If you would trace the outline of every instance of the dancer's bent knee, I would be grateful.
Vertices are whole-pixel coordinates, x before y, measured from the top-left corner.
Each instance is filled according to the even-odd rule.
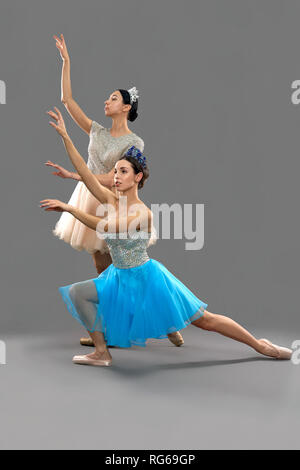
[[[196,327],[211,331],[213,331],[214,330],[216,317],[215,314],[211,313],[206,310],[204,310],[204,314],[198,319],[193,322],[192,321],[192,325],[196,326]]]

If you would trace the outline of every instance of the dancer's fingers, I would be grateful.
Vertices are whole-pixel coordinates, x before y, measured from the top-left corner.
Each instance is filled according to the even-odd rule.
[[[54,123],[49,121],[49,124],[53,126],[51,127],[53,127],[57,130],[59,130],[59,127]]]
[[[52,111],[47,111],[46,113],[48,114],[56,120],[60,119],[59,118],[59,116],[55,113]]]
[[[56,164],[51,161],[47,160],[49,161],[45,162],[45,164],[50,166],[54,166],[58,168],[60,168],[60,165]]]
[[[41,200],[40,203],[50,204],[54,202],[52,201],[56,201],[52,199],[43,199],[45,200]]]
[[[51,162],[47,163],[49,162],[45,163],[45,165],[50,166],[55,168],[60,169],[60,166]]]
[[[54,114],[55,113],[52,114],[48,113],[50,117],[51,117],[57,121],[58,123],[59,117]]]
[[[48,208],[48,210],[52,208],[59,207],[57,204],[50,203],[48,204],[44,204],[39,207],[44,208],[45,208],[46,211]]]
[[[57,37],[59,36],[53,35],[53,37],[56,41],[60,43],[60,39]]]
[[[61,118],[62,120],[62,115],[59,109],[55,106],[54,107],[54,108],[56,111],[60,119]]]

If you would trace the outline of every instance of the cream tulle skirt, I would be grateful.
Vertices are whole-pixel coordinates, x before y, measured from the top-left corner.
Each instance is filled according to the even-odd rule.
[[[60,218],[57,222],[53,232],[56,236],[68,243],[75,249],[79,251],[85,250],[89,253],[92,254],[99,250],[102,253],[108,253],[109,251],[106,243],[104,239],[100,239],[96,231],[89,228],[78,220],[68,212],[63,212]],[[89,191],[83,182],[79,181],[76,186],[68,204],[72,205],[83,211],[96,216],[96,210],[100,203]]]
[[[99,250],[102,253],[109,253],[108,247],[104,239],[102,239],[100,234],[83,224],[68,212],[63,212],[60,218],[57,222],[53,231],[53,234],[71,245],[71,247],[79,251],[84,250],[91,254],[92,254]],[[82,181],[79,181],[76,186],[68,204],[72,205],[83,211],[92,215],[96,215],[96,210],[100,203],[90,192]],[[149,241],[149,246],[154,244],[158,238],[155,229]]]

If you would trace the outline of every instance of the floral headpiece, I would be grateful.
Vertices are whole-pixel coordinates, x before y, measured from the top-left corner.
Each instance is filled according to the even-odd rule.
[[[136,101],[137,101],[138,97],[139,99],[138,90],[135,88],[137,87],[132,87],[132,88],[127,90],[130,96],[130,104],[131,104]]]
[[[140,150],[134,146],[133,146],[128,150],[127,151],[125,155],[128,156],[130,156],[134,158],[144,167],[146,167],[146,157],[142,154]]]

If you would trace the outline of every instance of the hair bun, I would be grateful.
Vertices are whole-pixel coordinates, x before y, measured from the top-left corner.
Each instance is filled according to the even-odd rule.
[[[132,122],[133,121],[138,117],[138,114],[136,110],[135,109],[131,109],[129,113],[128,119]]]

